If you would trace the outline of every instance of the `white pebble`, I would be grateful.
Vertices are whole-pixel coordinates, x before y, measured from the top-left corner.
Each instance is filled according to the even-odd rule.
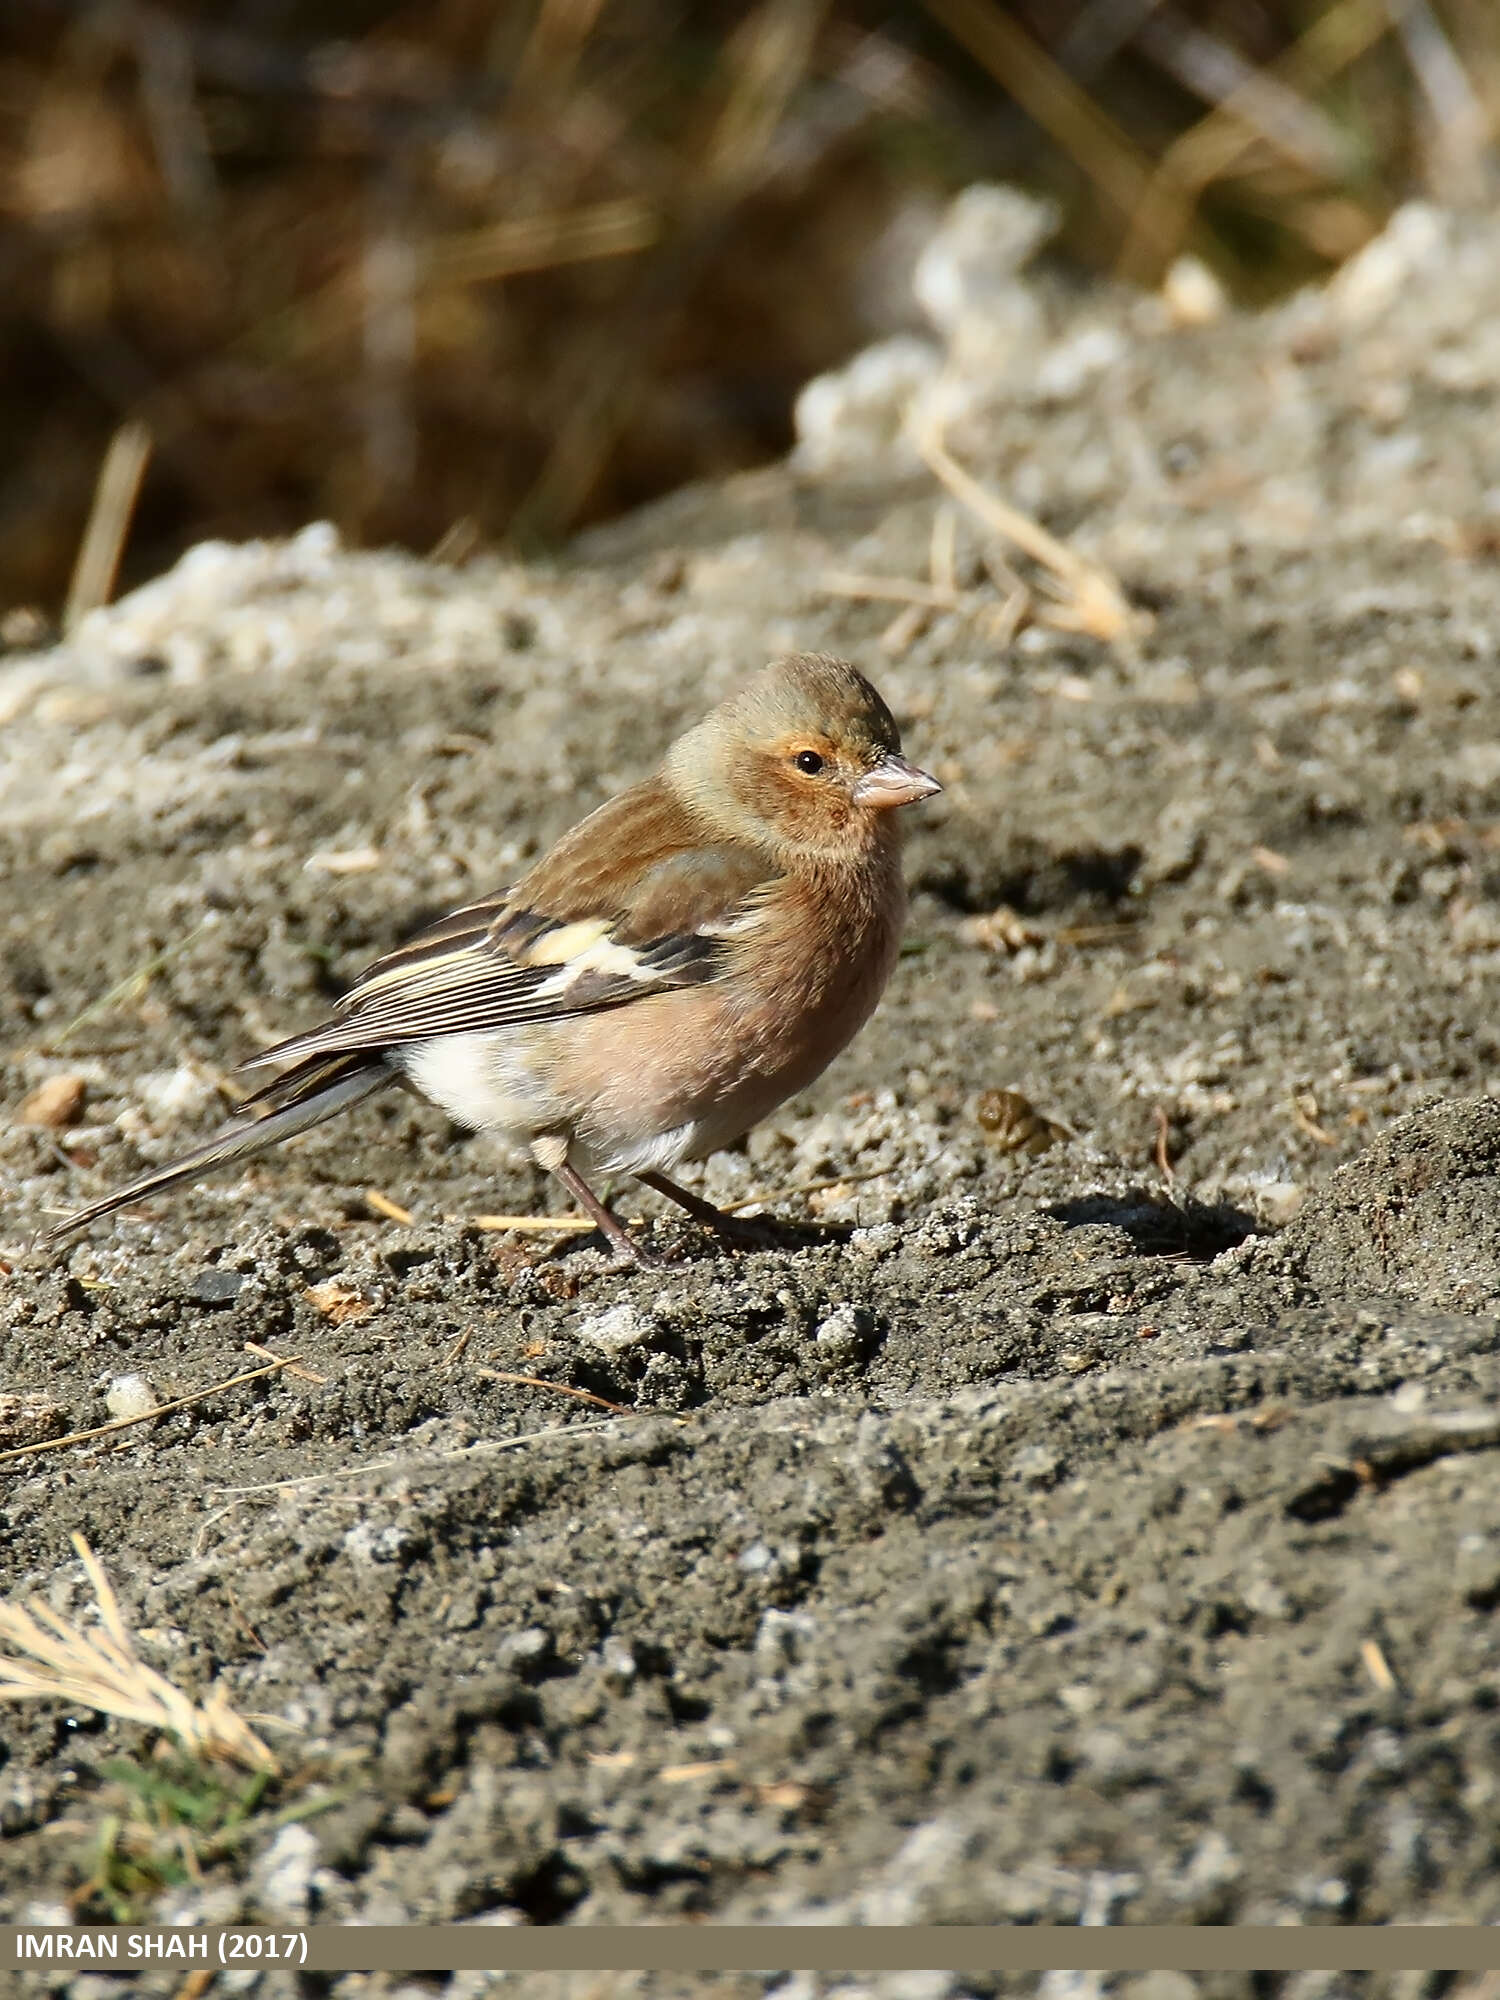
[[[128,1373],[111,1378],[105,1393],[105,1404],[112,1420],[124,1420],[141,1417],[157,1407],[158,1399],[147,1379],[139,1373]]]
[[[1179,328],[1212,324],[1223,317],[1228,307],[1228,297],[1216,274],[1200,259],[1191,255],[1182,255],[1173,262],[1162,285],[1162,299],[1170,324]]]
[[[282,1828],[253,1869],[258,1899],[263,1908],[274,1915],[300,1919],[307,1914],[312,1874],[318,1851],[316,1837],[305,1825],[293,1823]]]
[[[622,1304],[578,1323],[577,1336],[611,1354],[623,1353],[648,1341],[654,1330],[653,1322],[643,1316],[630,1304]]]
[[[191,1066],[183,1064],[172,1069],[145,1073],[134,1081],[134,1093],[154,1121],[171,1122],[191,1116],[206,1106],[216,1096],[214,1084]]]

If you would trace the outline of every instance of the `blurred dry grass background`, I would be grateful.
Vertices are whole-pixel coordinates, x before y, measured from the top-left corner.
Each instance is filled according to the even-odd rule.
[[[1490,196],[1500,115],[1500,7],[1492,0],[1033,0],[758,0],[735,6],[652,0],[173,0],[8,0],[0,30],[0,643],[30,643],[62,609],[99,484],[104,494],[74,596],[81,608],[110,592],[127,523],[124,579],[156,571],[196,538],[279,532],[328,516],[354,541],[395,540],[457,558],[484,542],[545,540],[683,482],[766,459],[788,443],[791,398],[805,378],[913,319],[904,272],[948,193],[975,178],[1012,178],[1062,197],[1066,251],[1082,265],[1151,285],[1183,247],[1207,257],[1241,297],[1263,297],[1342,261],[1413,191],[1460,203]]]

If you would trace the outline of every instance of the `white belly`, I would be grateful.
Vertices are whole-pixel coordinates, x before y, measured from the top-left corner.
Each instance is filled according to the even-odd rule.
[[[550,1092],[523,1054],[516,1037],[493,1031],[438,1036],[391,1052],[415,1087],[458,1123],[475,1129],[494,1128],[516,1137],[526,1137],[549,1124],[549,1114],[556,1115]]]
[[[532,1037],[530,1058],[523,1050],[521,1036],[493,1031],[440,1036],[393,1052],[414,1087],[457,1122],[473,1129],[494,1129],[524,1143],[539,1133],[569,1128],[567,1112],[547,1083]],[[685,1160],[699,1158],[722,1142],[699,1120],[687,1120],[662,1129],[613,1131],[608,1135],[570,1136],[568,1159],[584,1176],[669,1170]]]

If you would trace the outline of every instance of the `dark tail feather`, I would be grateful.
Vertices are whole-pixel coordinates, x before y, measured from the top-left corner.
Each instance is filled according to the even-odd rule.
[[[53,1244],[119,1209],[168,1188],[255,1155],[318,1124],[399,1080],[396,1073],[380,1058],[364,1053],[332,1062],[326,1058],[300,1065],[261,1090],[248,1103],[268,1106],[254,1117],[238,1120],[191,1151],[73,1213],[42,1236],[42,1243]]]

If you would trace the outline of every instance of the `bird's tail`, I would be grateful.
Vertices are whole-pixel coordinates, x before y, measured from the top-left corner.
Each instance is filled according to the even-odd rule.
[[[377,1055],[363,1051],[330,1060],[324,1056],[299,1064],[248,1099],[250,1105],[267,1107],[250,1117],[238,1119],[201,1145],[76,1211],[43,1235],[42,1243],[56,1243],[119,1209],[165,1189],[251,1157],[326,1120],[398,1080],[397,1074]]]

